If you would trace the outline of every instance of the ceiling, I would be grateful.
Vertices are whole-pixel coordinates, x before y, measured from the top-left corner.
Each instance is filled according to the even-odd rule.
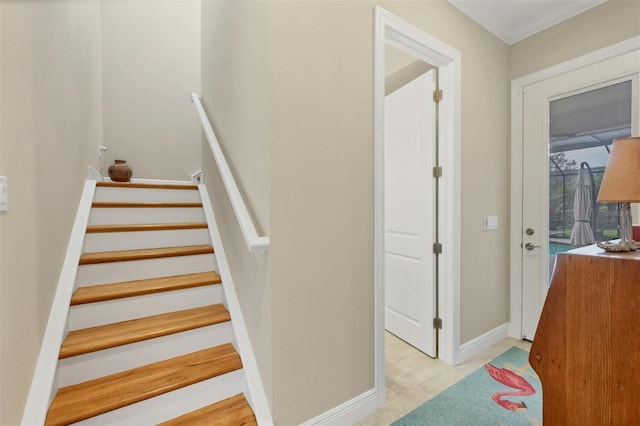
[[[451,4],[509,45],[513,44],[519,41],[570,18],[607,1],[608,0],[446,0]]]

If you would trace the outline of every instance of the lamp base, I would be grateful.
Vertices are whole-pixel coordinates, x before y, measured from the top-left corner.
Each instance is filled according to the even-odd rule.
[[[638,250],[640,249],[640,243],[638,243],[633,240],[627,240],[629,241],[611,242],[597,242],[597,246],[603,249],[608,252],[626,252]]]
[[[632,232],[632,226],[631,207],[629,202],[622,202],[620,205],[621,218],[620,225],[620,233],[621,237],[619,241],[615,242],[608,241],[606,242],[598,242],[597,246],[608,252],[626,252],[638,250],[640,249],[640,242],[633,241]]]

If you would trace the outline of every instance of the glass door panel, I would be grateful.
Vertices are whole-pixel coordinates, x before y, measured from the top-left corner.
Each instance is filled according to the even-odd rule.
[[[618,238],[619,234],[618,203],[600,203],[596,201],[613,139],[631,136],[632,122],[632,79],[616,83],[551,100],[549,110],[549,252],[549,278],[553,269],[556,253],[606,240]]]

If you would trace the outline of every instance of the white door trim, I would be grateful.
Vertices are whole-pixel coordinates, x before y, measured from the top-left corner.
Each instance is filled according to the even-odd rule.
[[[374,151],[375,235],[374,250],[375,312],[374,316],[375,344],[375,385],[378,403],[383,406],[385,397],[384,310],[385,306],[384,295],[384,206],[384,125],[385,45],[388,44],[439,68],[440,87],[444,94],[440,106],[439,140],[440,164],[445,172],[440,180],[439,225],[440,240],[443,245],[443,252],[440,256],[440,290],[439,295],[440,315],[444,325],[440,332],[439,357],[450,365],[458,363],[460,344],[460,294],[459,281],[460,271],[460,167],[461,57],[460,52],[430,36],[380,7],[376,7],[374,13]]]
[[[522,242],[522,217],[523,213],[522,206],[523,197],[522,193],[523,147],[523,102],[522,93],[525,86],[536,83],[591,65],[611,59],[640,49],[640,35],[593,52],[511,81],[511,150],[510,167],[511,172],[510,205],[510,315],[509,336],[518,339],[522,337],[522,255],[522,250],[520,246]]]

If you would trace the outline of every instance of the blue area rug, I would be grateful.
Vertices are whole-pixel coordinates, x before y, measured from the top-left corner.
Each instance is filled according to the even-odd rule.
[[[521,426],[542,425],[542,394],[540,381],[528,362],[528,351],[513,347],[492,361],[393,423],[392,426],[487,426],[491,425],[508,426]]]

